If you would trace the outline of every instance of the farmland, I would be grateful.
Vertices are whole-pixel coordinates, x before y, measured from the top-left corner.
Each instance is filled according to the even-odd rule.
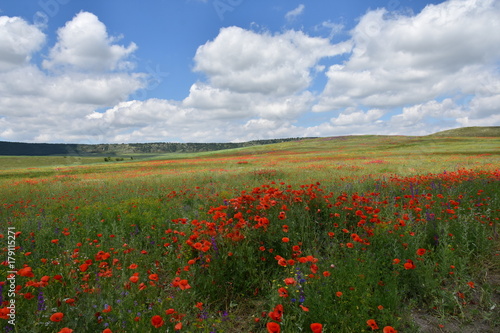
[[[2,243],[0,332],[189,332],[452,332],[469,331],[494,332],[499,330],[499,299],[500,137],[462,137],[348,136],[302,140],[210,152],[143,156],[107,163],[96,157],[1,157],[0,180],[0,239]],[[15,316],[9,316],[11,303],[15,308]]]

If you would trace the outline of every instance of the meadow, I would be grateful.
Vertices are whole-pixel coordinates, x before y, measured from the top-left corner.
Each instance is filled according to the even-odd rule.
[[[498,332],[500,328],[499,298],[500,264],[499,232],[500,204],[500,137],[449,137],[351,136],[311,139],[205,153],[169,155],[105,163],[94,157],[25,157],[0,165],[0,278],[0,332],[354,332]]]

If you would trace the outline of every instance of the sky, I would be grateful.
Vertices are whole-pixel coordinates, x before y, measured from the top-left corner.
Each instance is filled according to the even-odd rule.
[[[422,135],[464,126],[500,126],[500,0],[455,0],[439,1],[417,0],[146,0],[28,0],[0,2],[0,141],[97,144],[104,143],[188,142],[239,142],[264,139],[372,134],[385,135]]]

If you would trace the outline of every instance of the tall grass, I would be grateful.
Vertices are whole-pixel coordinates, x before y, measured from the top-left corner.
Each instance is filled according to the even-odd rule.
[[[1,329],[5,332],[64,332],[64,327],[79,332],[183,332],[318,332],[419,331],[410,314],[417,308],[442,319],[445,331],[448,319],[474,320],[469,308],[478,307],[487,315],[496,308],[480,260],[490,260],[495,249],[500,212],[498,154],[493,153],[498,141],[468,141],[468,147],[444,139],[356,137],[338,141],[314,140],[203,155],[192,159],[147,161],[45,170],[40,176],[28,177],[29,170],[2,171],[4,179],[0,184],[2,239],[6,259],[0,269],[3,281]],[[8,227],[15,229],[15,297],[9,295]],[[15,326],[9,323],[7,306],[15,299]],[[492,332],[500,323],[491,320]]]

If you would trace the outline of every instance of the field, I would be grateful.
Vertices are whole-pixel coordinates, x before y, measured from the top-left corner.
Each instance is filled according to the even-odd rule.
[[[106,163],[96,157],[0,157],[0,262],[0,332],[291,332],[500,332],[500,252],[499,244],[500,192],[500,137],[456,137],[352,136],[312,139],[206,153],[168,155]]]

